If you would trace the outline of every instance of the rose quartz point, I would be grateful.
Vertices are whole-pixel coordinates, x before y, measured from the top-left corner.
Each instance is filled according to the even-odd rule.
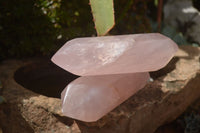
[[[87,76],[81,77],[75,80],[68,85],[63,91],[61,95],[62,103],[62,108],[63,114],[69,117],[88,122],[92,122],[97,120],[99,119],[112,110],[131,96],[139,90],[143,88],[146,84],[149,78],[149,75],[146,71],[145,73],[123,74],[112,75],[94,76]]]
[[[165,66],[171,59],[174,55],[178,48],[176,44],[172,40],[165,36],[158,33],[150,33],[148,34],[121,35],[117,36],[93,37],[79,38],[68,41],[52,58],[53,62],[62,68],[74,74],[84,76],[93,75],[116,74],[143,72],[155,71]]]
[[[176,44],[170,39],[158,33],[152,33],[150,34],[120,35],[120,36],[91,37],[85,38],[78,38],[67,42],[52,58],[53,62],[62,68],[74,74],[83,76],[73,81],[65,88],[61,94],[63,114],[69,117],[88,122],[96,121],[112,110],[127,99],[145,86],[149,78],[149,71],[155,71],[163,67],[171,60],[178,48]]]

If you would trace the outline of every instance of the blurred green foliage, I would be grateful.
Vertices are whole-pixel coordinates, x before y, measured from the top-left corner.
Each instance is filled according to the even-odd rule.
[[[3,87],[1,81],[0,82],[0,104],[1,104],[3,103],[7,101],[5,99],[2,95]]]
[[[48,22],[48,17],[43,15],[38,8],[33,5],[35,4],[33,1],[19,0],[8,1],[10,0],[6,1],[0,1],[0,24],[1,28],[0,33],[0,54],[1,58],[5,58],[7,56],[20,56],[30,54],[34,54],[34,53],[39,51],[44,53],[49,51],[52,47],[52,42],[54,41],[56,30],[50,22],[49,20]]]
[[[89,0],[27,0],[2,0],[0,3],[0,59],[11,57],[22,57],[42,55],[48,55],[56,51],[60,47],[68,40],[77,37],[88,36],[92,36],[96,34],[94,27],[94,25],[90,7],[89,4]],[[144,32],[151,32],[150,24],[147,17],[148,9],[147,5],[149,1],[153,2],[154,4],[154,0],[119,0],[115,0],[115,15],[117,23],[115,27],[111,32],[111,34],[139,33]]]
[[[192,114],[185,115],[184,120],[185,124],[184,129],[185,129],[184,132],[187,133],[199,133],[200,131],[200,115],[197,113],[190,113]]]
[[[140,33],[148,33],[152,31],[151,25],[149,17],[153,15],[154,16],[156,17],[155,11],[156,13],[156,8],[154,4],[154,0],[116,0],[114,1],[115,11],[116,24],[115,26],[111,32],[111,34],[121,34]]]
[[[49,54],[53,51],[56,51],[65,41],[74,37],[81,36],[91,35],[95,33],[95,31],[93,27],[92,16],[90,12],[90,8],[87,0],[51,0],[8,0],[4,1],[0,1],[0,59],[11,57],[34,56],[43,54],[44,55]]]
[[[91,36],[97,35],[94,28],[93,18],[91,13],[91,9],[89,5],[89,0],[1,0],[0,3],[0,60],[3,59],[13,57],[22,57],[47,55],[52,54],[56,51],[68,40],[76,37]],[[151,23],[151,20],[156,21],[157,13],[157,0],[114,0],[115,15],[115,19],[116,23],[114,28],[111,30],[110,34],[121,34],[144,33],[153,32],[154,30]],[[179,40],[183,36],[179,33],[173,37],[175,40]]]

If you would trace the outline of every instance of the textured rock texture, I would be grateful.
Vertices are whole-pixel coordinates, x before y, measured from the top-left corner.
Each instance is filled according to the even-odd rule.
[[[200,97],[200,48],[188,46],[182,46],[176,55],[166,67],[156,72],[150,73],[154,81],[147,84],[145,88],[144,88],[97,122],[89,123],[74,120],[63,116],[61,112],[60,100],[56,98],[52,98],[37,94],[24,88],[20,85],[16,83],[13,77],[16,70],[22,66],[33,63],[33,61],[21,61],[11,60],[5,61],[0,64],[0,79],[3,84],[3,95],[6,99],[7,103],[0,105],[0,126],[4,133],[33,133],[31,132],[40,133],[42,132],[47,133],[100,133],[152,133],[161,125],[177,118],[189,105]]]

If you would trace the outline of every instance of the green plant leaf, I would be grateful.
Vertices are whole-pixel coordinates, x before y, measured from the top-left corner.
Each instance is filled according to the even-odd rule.
[[[154,0],[154,5],[157,6],[158,6],[158,0]]]
[[[113,27],[115,23],[114,14],[113,0],[90,0],[90,3],[91,7],[94,20],[95,26],[97,33],[98,36],[102,36],[108,33]]]

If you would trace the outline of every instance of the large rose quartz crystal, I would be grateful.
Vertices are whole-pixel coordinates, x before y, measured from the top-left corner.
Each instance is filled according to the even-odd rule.
[[[97,37],[79,38],[69,41],[52,57],[52,61],[59,66],[64,69],[74,74],[83,76],[94,75],[117,74],[128,73],[143,72],[154,71],[160,69],[166,65],[174,55],[178,48],[176,44],[170,39],[158,33],[151,33],[149,34],[143,34],[125,35],[113,36]]]
[[[87,76],[81,77],[75,80],[67,86],[64,90],[61,95],[62,101],[62,110],[64,114],[65,115],[69,117],[78,119],[84,121],[90,122],[95,121],[99,119],[106,114],[112,110],[140,89],[144,87],[147,82],[149,78],[149,75],[146,71],[145,73],[123,74],[111,75],[91,76]]]
[[[170,39],[158,33],[153,33],[147,34],[124,35],[116,36],[96,37],[80,38],[69,41],[51,58],[53,62],[64,69],[77,75],[84,76],[75,80],[68,85],[61,94],[62,102],[62,111],[66,116],[89,122],[96,121],[120,104],[139,90],[143,88],[149,78],[148,72],[160,69],[166,65],[174,55],[178,48],[176,44]]]

